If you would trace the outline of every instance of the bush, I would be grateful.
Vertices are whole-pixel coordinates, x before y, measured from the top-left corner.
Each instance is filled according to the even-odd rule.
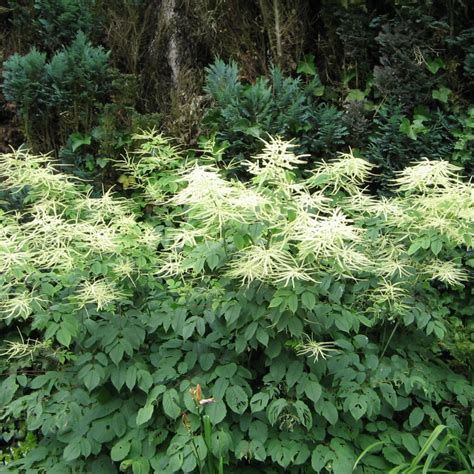
[[[59,51],[48,61],[45,53],[41,53],[34,49],[24,57],[14,53],[4,64],[3,73],[4,80],[3,91],[6,99],[15,103],[23,121],[27,140],[38,149],[45,151],[56,150],[65,143],[71,132],[82,133],[89,132],[94,122],[97,112],[108,99],[111,91],[110,84],[112,77],[112,72],[108,62],[108,54],[102,47],[93,47],[82,33],[79,33],[71,45]]]
[[[446,162],[424,160],[400,172],[394,182],[395,197],[377,199],[361,190],[374,171],[371,164],[348,153],[295,177],[307,157],[294,155],[294,145],[272,138],[261,154],[243,163],[252,179],[247,184],[227,178],[217,167],[210,143],[199,159],[183,156],[155,131],[136,136],[140,147],[122,163],[124,175],[137,194],[136,200],[123,200],[108,193],[94,199],[87,186],[55,171],[48,158],[19,151],[1,156],[1,182],[14,196],[23,195],[19,213],[2,212],[1,300],[4,366],[0,394],[2,426],[26,424],[26,429],[37,434],[38,445],[6,468],[32,472],[193,472],[268,472],[321,472],[350,473],[360,453],[357,470],[384,473],[420,454],[432,429],[440,423],[461,439],[469,421],[474,391],[468,378],[450,368],[451,355],[443,348],[450,302],[440,297],[447,287],[462,288],[469,278],[465,249],[472,246],[472,186],[461,179],[458,168]],[[450,456],[444,468],[451,471],[464,468]],[[139,210],[144,204],[155,209],[143,216]],[[444,445],[429,443],[430,454]]]
[[[214,107],[209,110],[205,122],[220,141],[228,144],[228,156],[243,159],[247,153],[257,152],[262,147],[255,139],[277,134],[288,139],[296,138],[304,151],[326,156],[334,152],[340,145],[345,143],[344,137],[349,133],[342,119],[342,114],[333,105],[319,103],[318,98],[324,93],[324,88],[319,79],[313,62],[309,61],[301,65],[309,80],[304,82],[302,77],[284,77],[278,67],[271,70],[269,79],[261,77],[256,80],[255,84],[245,85],[240,81],[237,64],[233,62],[226,64],[218,59],[214,64],[208,67],[205,90],[211,95],[214,101]]]

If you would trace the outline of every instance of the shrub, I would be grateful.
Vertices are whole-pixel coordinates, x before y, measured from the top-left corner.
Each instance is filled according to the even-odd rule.
[[[400,172],[394,182],[395,197],[376,199],[362,190],[374,169],[368,162],[347,153],[307,171],[302,179],[296,178],[295,167],[303,164],[307,157],[294,155],[294,145],[274,138],[264,144],[263,153],[243,163],[252,178],[247,184],[228,178],[217,168],[211,142],[199,158],[185,158],[155,131],[137,136],[140,147],[121,164],[126,178],[138,193],[135,200],[120,199],[109,192],[92,198],[86,185],[56,171],[46,157],[18,151],[0,157],[2,186],[23,199],[18,212],[2,212],[1,280],[2,348],[1,418],[5,426],[22,424],[37,436],[38,444],[21,459],[7,464],[7,469],[31,472],[163,472],[257,472],[323,472],[350,473],[358,456],[380,440],[385,446],[362,457],[355,472],[384,472],[420,454],[430,431],[441,423],[460,439],[472,408],[473,388],[468,379],[452,369],[442,347],[448,303],[440,297],[445,287],[462,287],[469,278],[463,259],[466,247],[472,247],[472,186],[460,178],[458,168],[443,161],[424,160]],[[156,207],[145,219],[138,210],[146,204]],[[445,468],[458,469],[455,458]]]
[[[34,9],[36,14],[35,23],[36,29],[40,35],[40,39],[44,47],[52,52],[70,44],[76,37],[79,31],[89,38],[97,29],[98,20],[93,18],[93,8],[95,5],[95,0],[35,0],[34,5]]]
[[[302,71],[311,79],[304,83],[302,77],[284,77],[278,67],[271,70],[269,79],[259,77],[254,84],[245,85],[240,81],[237,65],[233,62],[226,64],[218,59],[214,64],[208,67],[205,89],[212,97],[216,105],[208,112],[205,122],[216,135],[219,140],[228,144],[228,156],[235,158],[244,158],[247,153],[257,152],[261,147],[255,137],[264,138],[269,134],[278,134],[288,139],[297,138],[303,151],[316,153],[323,156],[329,155],[345,142],[344,138],[349,133],[342,119],[342,113],[330,104],[319,103],[318,98],[325,92],[312,61],[301,63]]]
[[[71,45],[59,51],[48,62],[45,53],[41,53],[34,49],[24,57],[14,53],[4,64],[3,73],[4,80],[3,91],[6,99],[15,103],[23,121],[27,140],[38,149],[45,151],[56,150],[65,143],[70,134],[74,132],[81,133],[89,132],[94,122],[97,112],[108,99],[111,91],[110,84],[112,77],[112,72],[108,62],[108,54],[102,47],[93,47],[84,34],[79,33]]]

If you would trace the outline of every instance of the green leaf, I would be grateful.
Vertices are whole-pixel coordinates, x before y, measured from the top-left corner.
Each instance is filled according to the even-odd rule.
[[[325,445],[319,444],[313,451],[311,458],[311,465],[314,470],[318,473],[322,472],[321,471],[332,457],[332,453],[330,449]]]
[[[359,89],[354,89],[350,90],[347,96],[348,101],[349,100],[356,101],[362,101],[365,99],[366,95],[367,94],[363,91]]]
[[[415,408],[414,408],[409,417],[409,423],[411,428],[414,428],[418,426],[423,420],[425,415],[422,409],[418,407],[417,407]]]
[[[91,135],[87,134],[88,135],[83,135],[77,132],[72,134],[71,133],[70,137],[72,145],[72,151],[74,152],[79,148],[84,145],[90,145],[91,143]]]
[[[383,448],[382,453],[386,460],[393,464],[397,466],[405,462],[404,456],[403,456],[399,450],[392,446],[388,446],[388,447]]]
[[[56,333],[55,336],[58,342],[63,345],[67,347],[68,347],[71,341],[71,334],[65,327],[61,327]]]
[[[262,462],[266,460],[267,454],[264,445],[260,440],[252,440],[249,445],[249,448],[253,455],[254,459],[255,459]]]
[[[111,451],[111,459],[116,462],[121,461],[127,456],[130,450],[131,446],[131,442],[128,438],[124,438],[118,442],[114,445]]]
[[[384,383],[380,385],[380,389],[382,393],[384,399],[394,408],[396,408],[398,402],[396,393],[392,385],[388,383]]]
[[[410,246],[407,252],[409,256],[414,254],[420,249],[422,245],[421,241],[417,240],[410,245]]]
[[[136,423],[137,425],[141,425],[145,423],[151,419],[153,412],[154,408],[153,405],[145,405],[143,408],[139,409],[138,414],[137,412]]]
[[[353,393],[349,398],[349,413],[358,421],[367,411],[367,400],[365,396],[359,394]]]
[[[206,413],[209,417],[211,422],[215,425],[223,421],[227,413],[226,406],[222,400],[217,400],[213,403],[207,405],[205,409]]]
[[[132,461],[132,470],[133,474],[148,474],[150,471],[150,466],[149,462],[145,457],[141,457]]]
[[[109,353],[109,355],[113,362],[117,365],[119,364],[119,363],[122,359],[124,354],[124,350],[119,341]]]
[[[179,397],[178,393],[175,389],[171,389],[164,392],[162,403],[164,412],[168,417],[172,419],[176,419],[180,415],[181,411],[179,405]]]
[[[439,57],[438,57],[431,61],[428,61],[425,63],[427,68],[432,74],[436,74],[439,70],[440,69],[445,69],[446,65],[444,61]]]
[[[200,356],[198,360],[202,370],[206,371],[206,372],[210,370],[210,369],[214,363],[215,359],[215,355],[212,353],[205,353]]]
[[[227,404],[231,410],[238,414],[243,414],[246,409],[247,409],[248,405],[248,397],[244,390],[239,386],[231,386],[226,390],[226,394],[225,398]]]
[[[251,412],[254,413],[264,410],[265,408],[268,404],[270,398],[267,392],[260,392],[253,395],[250,401],[250,404]]]
[[[293,403],[293,407],[295,408],[297,415],[298,418],[301,424],[308,430],[310,430],[312,426],[312,416],[310,411],[307,405],[303,402],[299,400],[298,400]]]
[[[306,309],[311,310],[313,309],[316,303],[316,299],[313,293],[309,292],[304,292],[301,297],[301,300],[302,304]]]
[[[267,442],[268,436],[268,425],[260,420],[256,420],[251,423],[249,430],[249,435],[250,439],[253,439],[258,440],[263,443]]]
[[[269,341],[269,337],[268,333],[264,328],[260,327],[259,327],[256,334],[256,337],[259,342],[266,347],[267,346]]]
[[[300,74],[305,74],[311,76],[316,76],[317,72],[315,64],[315,56],[311,54],[306,54],[308,55],[305,55],[302,61],[298,64],[297,69],[297,73]]]
[[[129,390],[133,389],[136,383],[137,377],[137,370],[136,366],[132,365],[128,367],[126,374],[125,382]]]
[[[298,297],[295,293],[291,293],[288,297],[287,299],[287,303],[288,307],[292,313],[296,313],[296,312],[298,308]]]
[[[442,241],[438,239],[436,240],[431,241],[431,251],[432,251],[434,255],[438,255],[442,249],[443,245]]]
[[[97,370],[93,368],[85,375],[83,380],[86,387],[89,391],[91,391],[99,385],[101,378],[100,374],[96,371]]]
[[[417,136],[411,123],[405,116],[401,121],[400,125],[399,130],[413,140],[417,140]]]
[[[64,448],[63,456],[66,461],[72,461],[76,459],[80,456],[81,452],[80,444],[78,440],[75,440],[66,446],[65,450]]]
[[[274,425],[277,421],[279,417],[283,410],[284,409],[288,406],[288,402],[285,399],[281,398],[271,402],[269,406],[267,408],[267,416],[269,421],[271,425]]]
[[[320,384],[318,382],[314,381],[308,380],[305,385],[305,393],[310,400],[315,404],[319,401],[320,398],[322,393],[322,389]]]
[[[450,94],[452,93],[451,89],[444,87],[440,87],[439,89],[435,90],[432,91],[432,98],[438,100],[443,103],[447,104],[449,99]]]
[[[336,424],[338,420],[338,412],[336,407],[333,403],[329,401],[325,401],[322,405],[322,409],[321,413],[324,418],[332,425]]]

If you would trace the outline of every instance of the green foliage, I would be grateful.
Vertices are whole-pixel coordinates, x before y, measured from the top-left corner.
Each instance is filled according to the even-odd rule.
[[[445,343],[453,302],[443,297],[447,288],[464,292],[471,306],[466,248],[472,248],[472,185],[461,178],[459,168],[444,161],[423,160],[395,175],[393,198],[377,198],[363,191],[375,170],[369,162],[348,153],[299,173],[307,158],[293,154],[294,145],[274,138],[265,143],[263,152],[242,162],[251,178],[246,184],[231,178],[218,168],[211,141],[199,156],[184,156],[157,132],[136,135],[137,149],[119,165],[136,197],[127,201],[108,192],[93,198],[87,185],[58,172],[47,158],[19,151],[0,156],[2,187],[20,202],[17,212],[2,212],[1,278],[2,344],[0,414],[4,426],[23,423],[37,438],[37,445],[22,458],[7,463],[7,472],[163,472],[286,472],[385,473],[398,467],[436,459],[450,472],[467,468],[473,436],[463,434],[470,421],[474,393],[471,380],[451,362]],[[449,428],[449,438],[436,438],[429,433],[439,424]],[[145,216],[139,211],[146,205],[155,209]],[[463,455],[451,456],[455,445]]]
[[[469,473],[472,469],[472,460],[469,459],[469,451],[470,447],[461,440],[458,434],[452,432],[442,425],[438,425],[427,438],[417,455],[407,462],[403,462],[395,468],[390,470],[388,474],[407,474],[419,472],[450,472]],[[355,464],[355,467],[365,455],[376,450],[380,450],[385,443],[381,441],[373,444],[365,449],[363,453],[359,456]],[[393,458],[402,460],[403,458],[397,449],[387,445],[383,450],[384,456],[389,456]],[[456,465],[463,470],[460,471],[452,471],[451,468]]]
[[[221,60],[216,60],[214,64],[205,69],[207,73],[205,90],[210,94],[215,102],[215,106],[208,112],[205,122],[220,141],[228,144],[228,156],[242,158],[247,153],[257,152],[260,147],[255,139],[277,134],[288,139],[297,138],[303,150],[315,152],[324,155],[332,153],[339,145],[346,143],[344,139],[348,132],[342,120],[342,114],[332,106],[320,103],[319,97],[323,96],[324,88],[315,69],[314,58],[308,57],[299,65],[299,71],[309,79],[285,77],[278,68],[273,68],[268,79],[261,77],[256,80],[254,84],[246,85],[241,82],[237,65],[234,61],[226,64]]]
[[[20,113],[24,124],[25,134],[30,144],[48,152],[64,144],[71,133],[84,133],[90,131],[98,110],[108,98],[111,91],[110,85],[112,74],[108,59],[108,53],[100,47],[94,47],[89,43],[84,34],[79,33],[71,45],[59,51],[48,62],[45,53],[41,53],[34,49],[25,56],[13,55],[4,63],[3,78],[4,76],[3,91],[6,99],[15,103]]]
[[[10,21],[18,43],[18,50],[23,51],[29,49],[33,45],[51,54],[65,46],[69,46],[76,37],[78,32],[82,32],[88,37],[93,37],[97,32],[101,21],[96,15],[96,0],[9,0],[8,2],[11,13]]]
[[[35,0],[34,5],[36,30],[39,34],[42,45],[50,51],[55,51],[66,45],[69,45],[75,38],[78,31],[83,32],[85,36],[90,37],[97,27],[93,17],[93,8],[95,4],[95,0]]]

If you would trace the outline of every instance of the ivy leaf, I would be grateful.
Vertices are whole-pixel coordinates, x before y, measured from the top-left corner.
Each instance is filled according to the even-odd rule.
[[[410,121],[405,117],[401,119],[399,130],[413,140],[417,140],[417,135]]]
[[[452,92],[451,89],[444,87],[439,87],[441,88],[432,91],[432,98],[446,104],[448,103],[449,97]]]
[[[425,63],[427,68],[432,74],[436,74],[439,70],[440,69],[445,69],[446,65],[444,61],[439,57],[438,57],[431,61],[428,61]]]
[[[315,56],[311,54],[306,54],[308,55],[305,55],[302,61],[298,64],[297,71],[298,74],[304,74],[312,76],[316,76],[317,72],[315,62]]]
[[[70,135],[72,150],[74,152],[79,148],[84,145],[90,145],[92,136],[88,134],[84,135],[76,132]]]

